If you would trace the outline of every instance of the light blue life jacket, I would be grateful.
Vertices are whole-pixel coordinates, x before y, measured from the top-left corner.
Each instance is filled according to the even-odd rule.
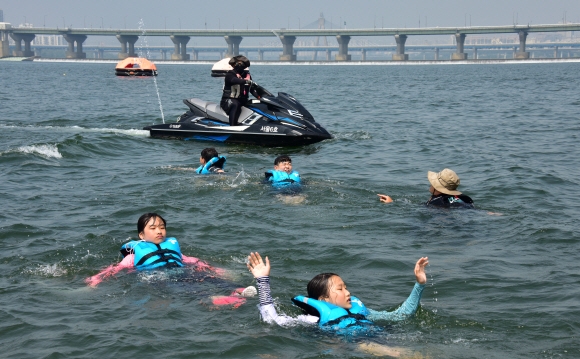
[[[287,186],[293,184],[300,184],[300,177],[299,172],[293,171],[289,174],[283,171],[271,170],[265,172],[265,177],[267,181],[272,182],[273,185],[277,187]]]
[[[365,318],[369,313],[366,307],[358,298],[351,296],[351,301],[352,307],[348,310],[330,303],[303,296],[297,296],[292,299],[293,303],[303,309],[309,314],[320,318],[318,323],[320,327],[330,326],[333,329],[342,329],[353,326],[360,327],[361,324],[366,323],[368,324],[373,323]]]
[[[171,237],[165,239],[162,243],[156,244],[145,241],[131,241],[125,244],[121,248],[121,252],[124,257],[132,253],[135,253],[134,265],[138,270],[151,269],[164,266],[167,267],[180,267],[184,266],[180,249],[179,244],[176,238]]]
[[[213,157],[211,160],[207,161],[205,165],[201,165],[196,169],[196,173],[201,174],[209,174],[214,173],[209,169],[212,167],[216,167],[222,169],[224,167],[226,160],[225,156],[220,156],[216,157]]]

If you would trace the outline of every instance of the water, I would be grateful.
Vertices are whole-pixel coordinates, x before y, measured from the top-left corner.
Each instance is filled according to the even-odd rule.
[[[291,149],[215,145],[228,159],[226,177],[196,176],[192,172],[206,143],[152,139],[141,127],[162,121],[153,79],[114,77],[114,64],[0,62],[0,186],[1,305],[0,341],[4,358],[118,357],[195,358],[372,357],[348,342],[305,327],[284,328],[259,322],[256,297],[238,309],[217,309],[208,304],[207,294],[224,294],[219,285],[182,283],[167,275],[121,274],[90,290],[82,280],[119,260],[119,246],[136,235],[136,219],[146,211],[159,211],[168,221],[168,235],[179,238],[183,252],[232,271],[237,284],[253,284],[243,260],[250,251],[259,251],[272,259],[272,288],[280,311],[294,316],[300,312],[290,304],[290,296],[304,293],[307,281],[319,272],[334,271],[341,275],[351,291],[373,309],[393,309],[407,297],[413,285],[413,263],[421,256],[429,256],[428,283],[418,315],[370,341],[403,347],[431,358],[580,358],[579,332],[580,306],[577,298],[580,281],[578,216],[580,212],[578,139],[580,132],[579,65],[574,63],[449,66],[252,66],[254,80],[272,91],[293,93],[336,138],[319,144]],[[186,110],[182,98],[220,99],[221,80],[209,77],[211,65],[159,66],[158,82],[160,98],[169,122]],[[447,167],[454,169],[462,179],[460,189],[473,198],[478,211],[448,211],[422,207],[429,196],[426,173]],[[259,181],[280,153],[289,153],[306,183],[303,203],[287,203]],[[394,204],[380,204],[376,192],[393,196]]]

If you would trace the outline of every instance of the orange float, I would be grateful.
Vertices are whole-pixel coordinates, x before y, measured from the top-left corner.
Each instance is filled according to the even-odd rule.
[[[158,72],[156,66],[150,61],[144,58],[133,57],[129,57],[117,63],[115,70],[115,74],[118,76],[157,76]]]

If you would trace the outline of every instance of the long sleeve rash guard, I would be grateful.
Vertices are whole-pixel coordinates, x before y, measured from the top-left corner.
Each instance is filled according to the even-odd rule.
[[[276,323],[282,326],[290,326],[298,324],[316,324],[320,318],[310,315],[300,315],[296,317],[292,317],[285,315],[279,315],[274,306],[270,291],[269,276],[256,278],[258,288],[260,303],[260,312],[262,320],[268,323]],[[390,312],[386,311],[377,311],[370,308],[366,319],[374,320],[401,321],[414,314],[418,308],[423,290],[425,286],[415,282],[412,292],[402,305],[395,310]]]

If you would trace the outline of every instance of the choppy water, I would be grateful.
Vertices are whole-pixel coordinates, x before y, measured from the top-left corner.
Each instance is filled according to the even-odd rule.
[[[428,282],[417,317],[389,328],[389,334],[371,340],[410,349],[431,358],[580,358],[580,329],[579,206],[580,65],[572,63],[503,65],[403,66],[252,66],[254,79],[269,90],[293,93],[336,138],[308,147],[287,149],[216,145],[219,152],[228,158],[226,177],[200,177],[192,174],[205,143],[151,139],[141,127],[162,121],[153,79],[114,77],[113,64],[2,62],[0,66],[0,271],[1,308],[0,345],[4,358],[84,358],[107,357],[181,358],[295,358],[368,357],[353,344],[306,327],[284,328],[260,323],[255,297],[238,309],[215,310],[208,303],[206,294],[222,294],[223,289],[207,284],[188,284],[174,280],[170,273],[120,275],[91,290],[82,280],[119,260],[119,245],[136,236],[136,219],[146,211],[159,211],[168,221],[168,235],[179,238],[184,252],[233,271],[238,284],[253,284],[243,260],[250,251],[259,251],[272,259],[272,288],[281,312],[298,314],[288,298],[305,291],[306,282],[316,273],[333,270],[342,276],[351,291],[373,309],[392,309],[406,298],[413,285],[413,263],[421,256],[429,256]],[[222,80],[209,77],[210,65],[160,66],[157,81],[167,122],[184,112],[183,98],[219,99]],[[426,171],[453,168],[461,177],[461,189],[473,198],[478,211],[450,211],[425,208],[422,204],[429,196]],[[280,153],[289,153],[306,183],[303,203],[288,204],[259,181]],[[375,193],[387,193],[396,200],[391,205],[380,204]]]

